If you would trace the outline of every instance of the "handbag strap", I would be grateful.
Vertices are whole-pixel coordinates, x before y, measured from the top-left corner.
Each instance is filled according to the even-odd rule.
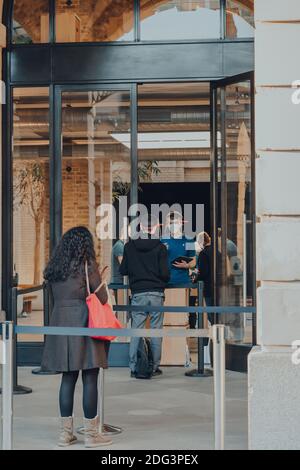
[[[95,295],[104,285],[107,285],[106,278],[106,273],[108,269],[108,266],[105,266],[101,272],[100,275],[102,280],[103,279],[104,279],[94,292]],[[91,295],[89,279],[88,272],[88,264],[86,260],[85,265],[86,283],[88,294],[89,295]]]
[[[94,293],[96,293],[105,285],[107,290],[107,274],[108,266],[105,266],[102,271],[101,270],[100,276],[102,280],[101,284],[98,287],[95,291]]]
[[[88,272],[88,264],[86,260],[85,265],[85,269],[86,279],[86,283],[88,294],[89,295],[91,294],[90,287]]]

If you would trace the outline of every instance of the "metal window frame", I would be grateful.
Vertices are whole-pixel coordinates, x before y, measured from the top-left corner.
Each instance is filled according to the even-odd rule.
[[[134,24],[133,31],[133,41],[115,41],[99,42],[95,41],[89,42],[73,42],[72,45],[78,45],[82,44],[97,45],[102,44],[106,45],[143,44],[171,44],[197,42],[212,42],[221,40],[225,42],[230,41],[238,42],[253,41],[253,37],[237,38],[227,38],[226,23],[226,4],[227,0],[219,0],[220,18],[220,26],[219,37],[211,39],[175,40],[177,39],[163,40],[142,40],[141,35],[141,26],[140,15],[141,9],[140,4],[140,0],[132,0],[132,4],[134,16],[133,20]],[[68,44],[56,42],[56,0],[48,0],[49,4],[49,42],[46,44]],[[8,31],[9,31],[7,44],[12,45],[13,17],[14,0],[10,1],[5,0],[4,5],[5,13],[4,17],[10,20],[4,24],[8,24]],[[42,44],[38,43],[26,45],[32,47]],[[14,47],[21,47],[25,44],[14,44]],[[7,4],[9,10],[7,12]]]
[[[219,216],[219,201],[218,192],[219,188],[218,179],[218,169],[217,124],[217,114],[218,110],[217,93],[219,89],[221,92],[221,97],[220,110],[221,114],[222,138],[221,144],[222,148],[222,164],[221,171],[223,176],[221,182],[222,205],[221,210],[222,242],[222,246],[225,246],[225,241],[227,238],[227,192],[226,169],[226,104],[225,90],[227,86],[237,84],[243,81],[249,81],[250,85],[251,127],[251,207],[252,229],[252,237],[253,241],[252,245],[251,260],[253,264],[253,282],[252,286],[253,298],[253,304],[256,305],[256,214],[255,210],[256,206],[255,201],[255,165],[256,161],[255,154],[255,95],[254,72],[250,72],[216,81],[211,83],[211,95],[213,100],[211,105],[212,121],[211,133],[212,137],[211,168],[211,180],[214,186],[211,198],[212,211],[214,212],[212,218],[213,223],[211,228],[212,232],[213,256],[212,262],[213,284],[213,296],[214,304],[218,306],[217,289],[217,271],[216,256],[218,243],[217,228]],[[254,347],[257,343],[257,313],[252,313],[252,341]],[[223,277],[227,273],[221,273]],[[226,264],[223,259],[222,265]]]
[[[55,90],[55,100],[54,119],[55,123],[54,142],[55,153],[54,158],[54,173],[55,175],[53,179],[54,197],[55,228],[53,236],[53,247],[57,244],[62,235],[62,226],[63,216],[62,212],[63,202],[63,196],[62,191],[63,187],[62,178],[62,143],[61,139],[62,131],[62,121],[61,117],[62,103],[62,94],[66,92],[99,91],[103,90],[108,91],[124,91],[129,93],[130,99],[130,106],[131,146],[130,154],[131,176],[131,180],[130,203],[133,204],[137,202],[138,183],[137,170],[137,84],[124,83],[120,84],[104,83],[100,84],[96,83],[92,84],[70,85],[58,85],[54,86]]]

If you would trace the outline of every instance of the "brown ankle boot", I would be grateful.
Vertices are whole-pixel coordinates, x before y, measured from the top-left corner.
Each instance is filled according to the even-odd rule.
[[[112,441],[99,432],[99,420],[98,416],[93,419],[88,419],[84,418],[85,440],[85,447],[90,448],[102,446],[107,446],[112,444]]]
[[[78,441],[76,437],[73,433],[73,418],[71,417],[62,417],[61,420],[61,426],[58,445],[61,447],[66,447],[71,445]]]

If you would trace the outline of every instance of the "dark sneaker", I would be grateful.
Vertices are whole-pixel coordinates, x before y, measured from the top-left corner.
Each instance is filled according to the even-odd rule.
[[[135,373],[131,371],[130,376],[132,378],[136,378]]]
[[[157,368],[153,373],[153,377],[162,375],[163,373],[161,369]]]

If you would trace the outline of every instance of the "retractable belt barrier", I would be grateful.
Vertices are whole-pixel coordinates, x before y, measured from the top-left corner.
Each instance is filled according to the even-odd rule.
[[[167,306],[149,306],[145,307],[141,306],[125,305],[117,305],[113,306],[113,311],[131,311],[146,312],[151,313],[151,312],[190,313],[220,313],[231,313],[235,314],[254,313],[257,311],[254,307],[235,307],[231,306],[227,307],[208,307],[204,306],[188,307],[175,306],[177,307]]]
[[[118,305],[113,307],[115,312],[121,313],[124,312],[144,312],[148,313],[155,312],[171,313],[174,314],[179,313],[196,314],[197,318],[197,328],[200,330],[204,328],[204,321],[203,314],[205,313],[217,315],[223,313],[235,314],[254,313],[256,308],[248,307],[237,307],[231,306],[226,308],[226,313],[223,307],[208,307],[203,305],[204,301],[204,294],[203,296],[204,284],[202,280],[195,283],[175,284],[169,283],[166,288],[168,290],[181,289],[197,291],[196,300],[197,298],[197,306],[191,306],[185,307],[181,306],[171,307],[173,306],[148,307],[145,311],[138,306],[126,305]],[[205,368],[205,338],[198,337],[197,342],[197,369],[188,370],[185,374],[188,377],[196,378],[203,377],[209,377],[212,375],[211,370]],[[124,283],[122,284],[110,283],[109,288],[115,291],[123,290],[127,292],[127,302],[123,303],[129,304],[128,290],[130,290],[130,286]],[[218,323],[216,316],[214,323]]]
[[[28,294],[43,292],[43,314],[44,316],[43,321],[45,325],[49,325],[49,294],[48,287],[45,281],[42,285],[35,286],[21,289],[17,287],[12,287],[11,298],[11,318],[15,326],[18,324],[18,297]],[[15,332],[13,335],[13,355],[14,359],[13,372],[13,394],[27,394],[32,393],[32,389],[28,387],[18,384],[18,370],[16,356],[17,358],[17,338]],[[40,372],[42,368],[39,368],[32,371],[35,374]]]
[[[28,335],[83,336],[149,337],[191,337],[198,338],[198,369],[185,374],[196,377],[205,377],[204,362],[204,339],[211,338],[213,343],[214,406],[215,438],[215,449],[220,450],[224,449],[225,427],[225,339],[226,327],[222,325],[215,325],[209,330],[203,328],[203,313],[230,313],[234,314],[255,313],[256,309],[252,307],[215,307],[203,306],[203,282],[197,284],[175,285],[168,285],[168,289],[198,289],[198,306],[162,306],[158,307],[125,305],[113,305],[114,312],[169,312],[173,314],[180,313],[196,313],[198,317],[198,329],[172,329],[164,327],[163,329],[94,329],[70,327],[48,327],[51,308],[47,284],[33,288],[20,290],[15,287],[12,291],[12,316],[13,322],[5,322],[0,324],[2,332],[2,339],[0,343],[0,365],[2,365],[2,450],[13,449],[12,431],[13,413],[13,393],[27,393],[32,390],[18,385],[17,376],[17,363],[16,359],[17,345],[17,334]],[[17,297],[21,294],[43,290],[44,306],[44,327],[32,326],[22,326],[17,324]],[[100,385],[99,414],[101,431],[107,434],[117,434],[123,429],[104,424],[104,369],[100,369]],[[129,290],[129,286],[124,284],[110,284],[109,288],[113,290]]]
[[[140,337],[164,337],[168,336],[177,337],[189,337],[212,338],[214,347],[214,358],[213,362],[214,378],[214,410],[215,432],[215,449],[224,450],[225,423],[225,325],[214,325],[211,330],[195,330],[179,329],[175,331],[166,328],[162,329],[96,329],[69,327],[45,327],[23,326],[16,326],[11,322],[5,322],[0,324],[2,332],[1,349],[2,353],[0,357],[3,370],[2,375],[2,450],[11,450],[13,447],[13,435],[12,428],[13,420],[13,334],[37,334],[75,336],[97,336],[106,335]],[[104,420],[104,370],[101,368],[101,388],[102,392],[100,398],[100,419],[101,431],[103,430]]]

